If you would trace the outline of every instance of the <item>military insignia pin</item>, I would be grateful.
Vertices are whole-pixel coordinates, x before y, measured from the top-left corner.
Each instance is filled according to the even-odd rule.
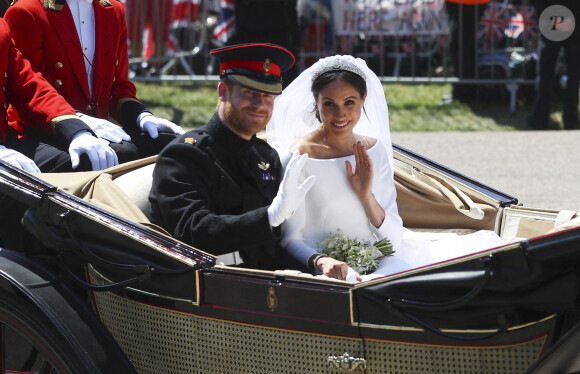
[[[191,137],[188,137],[184,139],[184,143],[193,144],[197,143],[196,142],[196,139],[195,139]]]
[[[270,60],[268,59],[266,59],[263,65],[263,70],[264,68],[265,72],[269,72],[269,71],[271,68]]]
[[[259,164],[258,162],[258,167],[262,170],[268,170],[268,169],[270,166],[270,164],[263,161],[262,160]]]

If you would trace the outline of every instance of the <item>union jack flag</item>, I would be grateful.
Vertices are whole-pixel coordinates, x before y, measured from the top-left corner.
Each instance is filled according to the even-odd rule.
[[[509,15],[508,10],[502,3],[489,3],[480,20],[479,29],[477,34],[478,38],[494,39],[500,40],[503,38],[506,25],[508,22],[508,17]]]
[[[235,4],[234,0],[220,0],[220,15],[218,19],[217,24],[213,32],[214,42],[218,45],[225,45],[230,37],[232,36],[235,30]]]
[[[506,36],[516,39],[533,40],[537,38],[539,30],[535,10],[533,6],[523,6],[516,10],[516,13],[511,18],[508,24],[505,32]]]

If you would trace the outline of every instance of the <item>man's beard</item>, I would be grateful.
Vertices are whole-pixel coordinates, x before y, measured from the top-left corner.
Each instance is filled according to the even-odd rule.
[[[267,124],[270,118],[265,111],[257,110],[259,111],[253,111],[243,107],[242,109],[234,107],[230,102],[225,102],[225,113],[228,123],[234,130],[240,134],[248,136],[252,136],[263,129]],[[265,115],[263,120],[250,118],[247,116],[247,112]]]

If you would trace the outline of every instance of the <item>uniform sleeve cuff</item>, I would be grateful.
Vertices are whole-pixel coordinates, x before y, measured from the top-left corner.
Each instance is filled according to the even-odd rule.
[[[76,133],[83,131],[87,131],[94,135],[93,131],[82,121],[75,115],[64,115],[53,118],[50,123],[57,137],[65,139],[69,144]]]
[[[121,121],[122,126],[129,129],[134,128],[138,129],[138,117],[141,113],[145,112],[150,113],[144,105],[140,102],[134,99],[127,99],[120,100],[119,105],[119,110]]]

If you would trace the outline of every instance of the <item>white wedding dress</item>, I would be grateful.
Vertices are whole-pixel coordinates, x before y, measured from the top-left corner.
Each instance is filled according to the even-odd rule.
[[[312,91],[312,78],[322,73],[334,70],[347,70],[365,77],[367,94],[362,114],[354,129],[357,134],[379,140],[367,152],[373,162],[373,181],[372,192],[385,211],[386,217],[380,228],[376,228],[370,223],[358,198],[351,188],[346,176],[345,160],[349,160],[355,169],[354,155],[335,159],[308,159],[304,169],[304,178],[311,175],[316,176],[316,181],[306,196],[305,200],[292,217],[282,224],[282,244],[294,258],[304,265],[312,255],[322,250],[317,243],[338,229],[351,238],[357,238],[369,243],[386,237],[393,243],[394,255],[382,259],[378,270],[372,274],[363,276],[363,281],[444,261],[505,244],[493,231],[482,231],[460,236],[452,234],[440,240],[426,239],[423,233],[405,229],[397,210],[393,168],[394,163],[389,124],[388,107],[382,83],[363,59],[337,55],[321,59],[303,72],[276,98],[272,117],[266,128],[267,141],[277,150],[284,166],[289,161],[291,154],[289,147],[295,140],[303,137],[322,125],[315,115],[315,103]],[[346,279],[354,281],[354,274]]]
[[[377,200],[386,212],[385,220],[379,228],[375,228],[369,221],[363,207],[347,180],[345,163],[347,159],[355,168],[354,155],[333,159],[308,159],[304,169],[304,178],[311,175],[316,175],[316,182],[306,196],[305,200],[293,216],[282,225],[282,245],[299,261],[303,263],[316,251],[322,250],[318,243],[339,228],[348,238],[358,238],[370,244],[385,237],[393,243],[394,255],[381,259],[379,269],[373,273],[361,276],[364,281],[444,261],[502,245],[503,241],[492,231],[483,230],[460,236],[452,234],[443,235],[443,239],[433,241],[425,238],[423,233],[419,233],[403,228],[396,204],[396,193],[387,151],[380,141],[367,151],[373,163],[374,176],[372,190]],[[280,151],[281,159],[285,166],[291,155],[290,150]],[[354,281],[353,275],[346,280]]]

